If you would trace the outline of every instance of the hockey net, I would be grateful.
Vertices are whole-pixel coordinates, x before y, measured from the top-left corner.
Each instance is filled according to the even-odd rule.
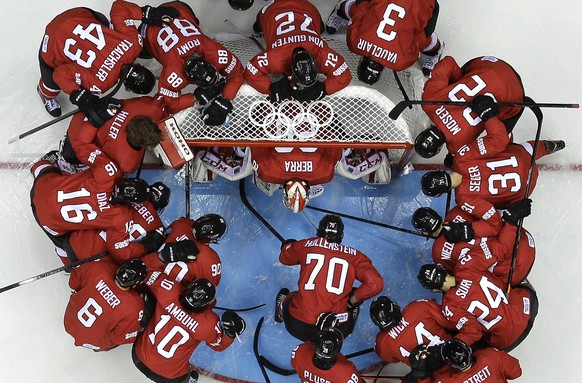
[[[353,74],[353,80],[349,86],[334,94],[324,98],[323,102],[315,106],[295,101],[272,107],[265,96],[246,84],[242,86],[233,102],[233,114],[224,126],[206,126],[200,119],[200,105],[179,112],[174,116],[189,145],[194,146],[293,146],[363,148],[388,149],[389,160],[398,168],[403,169],[410,160],[414,137],[423,128],[425,123],[418,108],[408,109],[395,121],[387,115],[395,104],[404,99],[393,71],[385,69],[379,82],[370,87],[359,81],[356,74],[359,57],[348,50],[345,41],[345,35],[335,35],[324,38],[330,47],[343,56]],[[222,34],[216,34],[214,38],[238,56],[244,66],[260,51],[253,41],[239,34]],[[425,79],[419,65],[397,73],[409,99],[420,99]]]

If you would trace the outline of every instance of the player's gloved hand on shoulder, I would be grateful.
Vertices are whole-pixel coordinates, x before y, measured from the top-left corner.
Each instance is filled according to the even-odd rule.
[[[184,262],[188,262],[196,260],[196,257],[199,252],[197,245],[193,241],[189,240],[185,240],[177,242],[166,243],[159,253],[164,263],[177,262],[181,261]]]
[[[202,118],[205,124],[205,125],[216,126],[224,124],[229,113],[231,113],[233,108],[231,101],[221,96],[217,96],[219,97],[214,98],[210,104],[203,110],[202,114]]]
[[[164,242],[165,238],[164,231],[166,229],[162,226],[157,229],[146,234],[147,235],[138,242],[145,246],[148,251],[148,253],[157,252]]]
[[[221,93],[224,88],[225,82],[219,84],[211,87],[206,88],[199,86],[195,89],[193,93],[195,97],[199,104],[203,106],[209,103],[213,99],[221,94]]]
[[[117,112],[121,109],[122,105],[117,99],[106,97],[100,99],[94,103],[87,106],[85,111],[83,111],[88,120],[94,127],[98,128],[100,127],[117,114]]]
[[[514,203],[505,210],[502,215],[503,220],[515,226],[518,226],[519,220],[529,216],[531,213],[531,208],[532,200],[528,198],[529,199],[524,199]]]
[[[293,90],[287,77],[281,79],[272,83],[269,88],[270,94],[270,100],[272,103],[279,102],[292,97]]]
[[[150,320],[155,311],[156,301],[155,297],[149,292],[145,292],[141,294],[144,301],[144,308],[142,317],[139,322],[141,327],[145,328]]]
[[[409,361],[411,369],[410,375],[416,380],[420,380],[428,378],[432,372],[429,367],[429,351],[427,345],[421,344],[414,349],[409,356]]]
[[[238,314],[231,310],[226,310],[222,315],[221,319],[225,335],[231,338],[235,338],[238,335],[242,334],[246,328],[246,324],[243,318],[241,318]]]
[[[152,25],[161,26],[172,21],[170,20],[179,16],[179,11],[172,7],[166,7],[162,6],[158,7],[153,7],[148,5],[141,8],[142,10],[142,20],[145,24]]]
[[[469,104],[472,110],[480,117],[482,121],[486,121],[495,116],[499,115],[499,106],[491,96],[483,95],[478,95]]]
[[[326,329],[329,328],[336,327],[338,320],[336,313],[332,312],[324,312],[319,315],[317,320],[316,323],[316,327],[320,330]]]
[[[447,168],[452,169],[453,167],[453,163],[454,157],[451,153],[447,153],[444,159],[443,163]]]
[[[467,242],[473,240],[475,236],[474,231],[471,224],[465,223],[456,223],[452,222],[443,224],[444,235],[446,240],[451,243],[463,242]]]
[[[314,85],[305,88],[300,90],[296,90],[294,94],[295,99],[301,102],[310,101],[314,101],[323,99],[327,94],[324,82],[316,81]]]

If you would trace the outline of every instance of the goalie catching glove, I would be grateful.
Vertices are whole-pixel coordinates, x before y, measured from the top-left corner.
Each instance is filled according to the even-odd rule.
[[[228,114],[232,112],[233,108],[231,101],[221,96],[219,96],[212,100],[212,101],[207,107],[202,109],[202,118],[206,126],[207,125],[214,126],[223,125],[227,118]]]
[[[469,242],[475,238],[474,231],[471,224],[463,223],[457,223],[451,222],[443,225],[444,235],[446,240],[451,243],[464,242]]]
[[[100,98],[84,88],[80,88],[79,90],[73,91],[70,95],[70,102],[77,105],[80,111],[86,116],[88,120],[94,127],[98,128],[104,124],[115,115],[122,106],[118,100],[108,97]]]
[[[179,12],[175,8],[171,7],[153,7],[148,5],[141,8],[142,12],[142,22],[148,25],[162,26],[167,23],[170,23],[171,19],[175,18],[179,16]]]
[[[502,216],[503,220],[511,224],[518,227],[520,219],[527,217],[531,214],[531,209],[532,199],[524,199],[514,203],[510,206],[503,212]]]
[[[178,241],[180,242],[167,243],[159,252],[161,259],[164,263],[177,262],[188,262],[196,260],[196,257],[199,252],[199,250],[194,242],[190,240]]]
[[[221,319],[225,335],[231,338],[235,338],[237,336],[242,334],[246,328],[246,324],[244,320],[238,314],[231,310],[226,310],[222,315]]]

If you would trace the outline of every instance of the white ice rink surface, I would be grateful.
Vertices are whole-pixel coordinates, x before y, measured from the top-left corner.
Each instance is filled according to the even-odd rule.
[[[542,138],[566,140],[567,148],[558,154],[544,158],[542,163],[562,166],[562,170],[542,171],[533,197],[534,207],[532,216],[526,219],[524,225],[537,241],[537,260],[529,277],[540,298],[540,310],[531,334],[513,353],[521,362],[523,375],[517,382],[538,383],[576,381],[582,370],[582,288],[579,281],[582,276],[582,247],[577,240],[581,226],[582,154],[582,113],[578,110],[546,109]],[[0,115],[3,121],[0,133],[0,180],[0,242],[3,248],[0,287],[60,266],[52,251],[49,241],[37,226],[30,211],[28,195],[32,180],[27,170],[7,168],[6,163],[28,163],[41,154],[55,147],[66,128],[66,123],[61,123],[11,145],[6,144],[9,139],[50,119],[34,91],[39,77],[37,54],[45,25],[60,12],[76,6],[86,6],[107,14],[111,1],[29,1],[4,3],[0,28],[0,47],[4,53],[0,61]],[[442,0],[437,32],[447,44],[445,54],[453,56],[461,64],[476,56],[493,55],[506,60],[520,73],[528,95],[538,102],[560,102],[579,103],[582,99],[582,49],[580,27],[582,2],[570,0],[477,0]],[[62,314],[68,298],[65,275],[58,274],[4,293],[0,295],[0,383],[56,382],[63,383],[144,382],[149,381],[132,365],[127,346],[105,353],[93,353],[86,349],[74,347],[71,339],[62,328]],[[250,31],[256,13],[265,2],[258,0],[248,12],[237,12],[229,8],[227,0],[198,0],[189,2],[200,18],[203,30],[207,32],[228,31],[222,20],[230,17],[241,29]],[[525,112],[515,131],[517,141],[534,138],[536,126],[530,112]],[[335,0],[314,1],[325,19],[335,4]],[[62,97],[65,112],[71,110],[70,104]]]

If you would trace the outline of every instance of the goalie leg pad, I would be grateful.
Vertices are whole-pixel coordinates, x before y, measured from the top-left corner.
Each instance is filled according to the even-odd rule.
[[[196,155],[192,163],[191,175],[192,181],[202,183],[208,183],[214,181],[214,174],[205,164],[199,157],[199,151]]]
[[[280,188],[280,185],[263,181],[258,177],[257,173],[253,173],[253,182],[258,188],[269,196],[272,196],[275,192],[277,190]]]
[[[382,161],[379,166],[376,170],[362,177],[365,182],[369,184],[388,184],[391,180],[391,171],[390,162],[387,156],[384,152],[380,152],[381,158],[382,156]]]
[[[212,150],[204,150],[197,153],[196,157],[200,159],[208,169],[222,177],[232,181],[238,180],[244,178],[253,173],[251,157],[251,151],[247,149],[245,152],[239,151],[244,156],[241,158],[231,156],[227,158],[216,149],[216,151]]]
[[[381,155],[385,153],[371,150],[367,150],[363,152],[360,150],[345,150],[343,156],[336,166],[336,173],[349,179],[355,180],[356,179],[361,178],[375,171],[380,167],[383,161],[383,157]]]

